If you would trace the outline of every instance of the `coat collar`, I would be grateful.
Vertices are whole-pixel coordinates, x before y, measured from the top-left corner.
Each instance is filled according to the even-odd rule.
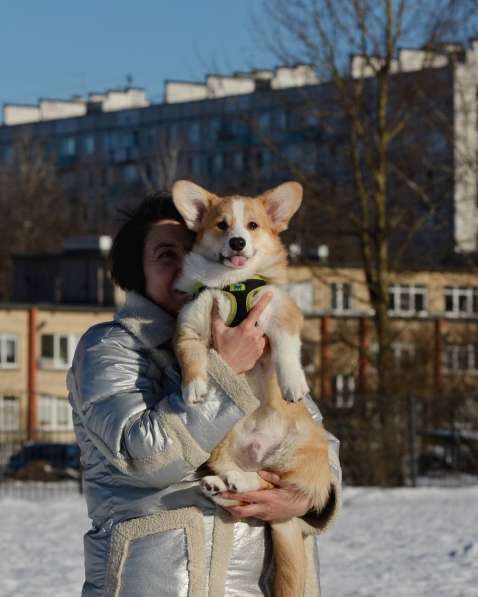
[[[170,341],[174,333],[176,324],[176,318],[151,301],[147,299],[143,296],[133,291],[127,291],[124,305],[120,308],[115,316],[115,320],[141,341],[140,342],[148,348],[153,349],[165,344]]]

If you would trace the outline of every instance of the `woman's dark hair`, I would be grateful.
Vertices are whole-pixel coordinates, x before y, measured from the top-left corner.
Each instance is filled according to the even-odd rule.
[[[153,224],[161,220],[172,220],[180,222],[185,222],[174,205],[171,194],[167,192],[158,192],[142,201],[137,207],[130,211],[124,210],[120,212],[126,219],[114,239],[110,254],[110,268],[113,281],[124,290],[133,290],[144,295],[145,281],[143,267],[143,260],[144,244],[147,233]]]

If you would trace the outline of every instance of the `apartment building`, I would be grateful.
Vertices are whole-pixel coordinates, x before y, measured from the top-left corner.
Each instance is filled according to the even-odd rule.
[[[37,106],[6,105],[0,133],[0,165],[14,161],[16,139],[25,134],[52,150],[63,186],[86,198],[89,218],[108,229],[114,209],[129,193],[138,199],[147,188],[168,187],[175,178],[186,177],[219,192],[243,190],[252,193],[304,172],[330,189],[329,201],[339,201],[341,190],[351,183],[351,171],[344,154],[346,124],[335,108],[335,93],[330,83],[318,80],[310,66],[301,66],[237,73],[231,76],[209,75],[203,83],[167,81],[163,104],[150,104],[143,89],[128,88],[64,100],[41,100]],[[458,377],[471,386],[475,382],[478,368],[478,281],[463,256],[476,253],[478,237],[477,168],[470,167],[469,155],[477,156],[477,132],[478,42],[473,40],[468,48],[445,48],[426,61],[428,104],[440,109],[451,138],[426,128],[422,121],[424,106],[415,114],[417,146],[430,164],[422,173],[426,183],[442,200],[433,221],[423,227],[420,238],[399,268],[390,274],[390,309],[395,335],[391,349],[397,364],[397,375],[404,375],[405,364],[421,359],[419,371],[426,371],[434,389],[452,384]],[[106,247],[71,245],[61,255],[17,256],[15,262],[15,300],[20,302],[0,306],[0,433],[48,434],[52,429],[72,436],[64,379],[77,339],[89,325],[111,318],[118,300],[106,274]],[[365,385],[373,385],[375,342],[368,299],[356,243],[344,248],[328,235],[323,206],[313,206],[307,193],[304,204],[286,237],[292,260],[290,291],[305,312],[304,357],[315,395],[338,409],[349,408]],[[423,50],[402,50],[394,66],[397,92],[411,86],[423,70]],[[373,100],[373,80],[367,81],[366,63],[356,56],[351,63],[351,77],[363,76]],[[38,404],[36,428],[32,430],[32,400]],[[406,205],[408,196],[398,193],[390,195]],[[436,171],[449,173],[438,180]]]
[[[251,193],[291,177],[310,178],[329,190],[328,201],[340,201],[344,188],[352,186],[351,164],[347,156],[347,122],[338,110],[336,93],[330,82],[318,80],[312,68],[304,64],[293,67],[235,73],[230,76],[209,75],[204,82],[166,81],[164,103],[150,104],[143,89],[130,88],[90,94],[85,98],[75,97],[69,100],[41,100],[37,106],[5,105],[4,124],[0,128],[0,162],[14,159],[15,139],[24,134],[46,144],[57,157],[57,164],[64,188],[85,199],[89,218],[105,228],[111,225],[114,209],[129,194],[137,198],[148,188],[168,187],[175,178],[188,177],[219,192],[245,190]],[[394,63],[394,92],[397,97],[412,89],[420,80],[422,103],[415,108],[406,144],[409,148],[413,136],[415,156],[410,154],[408,169],[419,168],[420,183],[439,199],[439,207],[417,235],[411,259],[423,258],[427,245],[428,262],[441,263],[452,254],[473,252],[477,250],[478,215],[475,159],[477,152],[477,102],[476,98],[478,42],[472,41],[468,48],[445,47],[432,53],[404,48]],[[374,84],[363,58],[356,56],[351,63],[350,77],[363,77],[370,102],[374,101]],[[392,175],[390,192],[393,202],[407,209],[420,211],[419,207],[411,207],[410,195]],[[427,115],[437,112],[445,130],[440,131],[427,126]],[[392,148],[392,154],[400,156],[403,139]],[[310,203],[304,206],[310,216],[317,208]],[[318,218],[303,216],[313,222]]]

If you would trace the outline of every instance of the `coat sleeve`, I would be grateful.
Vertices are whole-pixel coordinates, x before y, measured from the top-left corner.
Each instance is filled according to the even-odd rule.
[[[112,326],[106,333],[99,334],[94,328],[83,337],[78,347],[72,367],[68,375],[68,385],[73,407],[90,439],[108,461],[123,472],[139,478],[142,483],[160,488],[182,480],[207,460],[212,449],[243,415],[255,409],[258,403],[244,379],[234,374],[215,351],[211,350],[208,358],[209,393],[205,402],[193,405],[186,404],[181,396],[179,372],[172,367],[163,371],[158,382],[158,375],[151,375],[152,359],[138,347],[136,340],[120,327]]]
[[[302,517],[303,529],[308,534],[314,534],[322,532],[332,524],[341,508],[342,484],[342,474],[339,457],[339,451],[340,441],[332,434],[328,432],[328,441],[329,447],[328,451],[331,476],[331,487],[328,501],[320,511],[311,511]],[[304,402],[312,417],[318,424],[323,422],[323,418],[321,412],[310,396],[307,396]]]

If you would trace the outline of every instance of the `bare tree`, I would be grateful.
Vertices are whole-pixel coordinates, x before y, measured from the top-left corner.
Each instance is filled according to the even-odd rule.
[[[321,124],[325,135],[339,131],[344,137],[339,141],[340,149],[330,157],[329,166],[334,167],[340,162],[350,175],[350,183],[335,180],[332,184],[304,172],[302,160],[298,161],[294,174],[303,179],[311,195],[315,194],[322,217],[336,234],[357,238],[371,306],[374,312],[374,323],[378,346],[377,359],[378,395],[382,397],[380,416],[385,429],[387,407],[384,401],[390,390],[389,363],[392,336],[389,318],[389,274],[409,249],[421,228],[440,222],[449,215],[445,204],[437,201],[447,184],[451,186],[454,174],[450,168],[454,137],[453,124],[447,101],[450,83],[446,70],[437,67],[452,64],[460,59],[462,48],[445,42],[462,39],[468,27],[476,25],[477,7],[473,0],[439,0],[419,2],[399,0],[264,0],[263,37],[282,64],[306,63],[313,66],[325,90],[319,102],[304,90],[300,111],[309,102],[308,110]],[[414,64],[412,69],[403,64],[400,49],[409,46],[425,48],[413,55]],[[328,209],[331,218],[323,218]]]
[[[0,208],[2,215],[0,222],[0,295],[4,301],[9,298],[11,269],[10,258],[12,254],[16,254],[56,250],[61,248],[61,244],[66,235],[76,233],[76,226],[70,218],[69,208],[57,176],[55,158],[48,150],[46,145],[32,139],[31,135],[25,132],[14,140],[12,153],[9,160],[0,164]]]
[[[140,163],[140,177],[148,192],[154,192],[158,190],[170,189],[173,183],[178,177],[181,153],[185,144],[183,140],[174,129],[170,130],[166,133],[162,134],[155,144],[151,155],[147,162]]]

